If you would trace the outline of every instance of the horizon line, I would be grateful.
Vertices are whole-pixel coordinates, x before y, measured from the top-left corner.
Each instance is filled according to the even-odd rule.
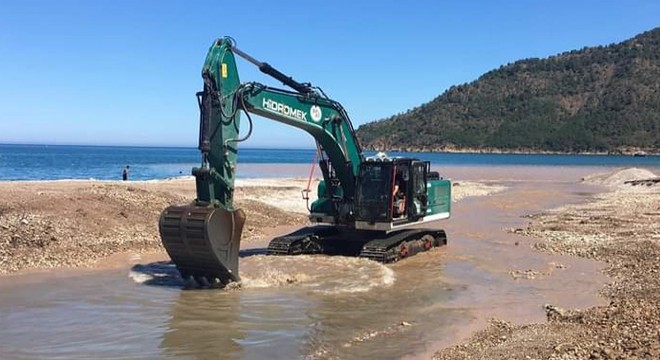
[[[57,144],[49,143],[17,143],[9,142],[10,143],[0,142],[0,146],[60,146],[83,147],[121,147],[144,148],[172,148],[193,149],[197,149],[197,146],[179,145],[140,145],[118,144],[67,144],[55,143]],[[313,147],[292,147],[266,146],[255,145],[251,146],[246,146],[241,148],[246,149],[259,149],[282,150],[317,150]]]

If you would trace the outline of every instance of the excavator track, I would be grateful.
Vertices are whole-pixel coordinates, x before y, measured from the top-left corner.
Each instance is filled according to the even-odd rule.
[[[269,244],[267,250],[267,254],[272,255],[290,255],[313,254],[320,254],[324,253],[323,240],[324,239],[337,235],[339,231],[334,227],[318,226],[306,227],[286,235],[274,238]]]
[[[318,254],[323,252],[317,237],[312,235],[310,236],[286,236],[273,239],[269,244],[267,250],[267,255],[290,255],[313,254]]]
[[[442,230],[430,229],[411,229],[388,233],[380,233],[357,231],[339,231],[333,227],[307,227],[286,235],[275,238],[268,245],[267,254],[274,255],[324,254],[329,255],[357,256],[383,263],[395,262],[399,260],[447,243],[446,233]]]
[[[411,229],[401,231],[384,238],[372,240],[365,244],[360,252],[359,256],[383,263],[391,263],[416,254],[420,252],[427,251],[434,247],[446,245],[447,241],[445,230],[423,229]]]

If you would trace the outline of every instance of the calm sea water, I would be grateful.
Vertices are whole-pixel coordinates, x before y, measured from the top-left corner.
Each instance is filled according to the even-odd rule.
[[[198,150],[193,148],[145,147],[77,146],[59,145],[0,145],[0,180],[37,180],[82,179],[117,180],[121,179],[121,169],[127,165],[131,167],[130,180],[143,180],[160,179],[190,175],[192,166],[199,166],[200,158]],[[391,152],[389,156],[408,156],[430,161],[436,166],[486,166],[509,165],[633,167],[642,167],[654,170],[660,169],[660,156],[633,157],[629,156],[597,155],[554,155],[438,153],[407,153]],[[239,152],[239,164],[310,164],[314,157],[315,149],[264,149],[242,148]],[[269,173],[258,172],[259,167],[252,166],[250,171],[241,173],[239,167],[239,177],[287,176],[287,172]]]

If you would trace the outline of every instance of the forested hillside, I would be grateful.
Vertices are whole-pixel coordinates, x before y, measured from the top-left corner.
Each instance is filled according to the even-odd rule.
[[[364,148],[378,150],[451,150],[455,149],[525,151],[592,152],[660,151],[660,27],[621,43],[566,52],[546,59],[524,59],[486,73],[472,83],[452,87],[433,100],[407,112],[360,126],[358,133]]]

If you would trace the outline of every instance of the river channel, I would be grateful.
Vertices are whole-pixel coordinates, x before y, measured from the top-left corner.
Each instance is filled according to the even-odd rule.
[[[584,202],[595,189],[575,183],[575,173],[561,175],[549,180],[541,176],[527,176],[516,180],[500,172],[475,176],[508,187],[505,191],[489,196],[467,198],[454,204],[451,219],[433,225],[446,228],[448,245],[388,266],[362,259],[324,256],[269,257],[245,250],[240,262],[243,287],[230,290],[185,290],[176,270],[165,258],[155,259],[131,255],[129,265],[100,270],[60,270],[44,273],[4,276],[0,278],[0,359],[93,359],[125,358],[228,359],[376,359],[429,358],[437,349],[453,344],[486,325],[489,318],[495,317],[519,323],[545,320],[543,305],[549,303],[563,307],[584,307],[600,304],[603,300],[597,294],[607,280],[601,273],[602,265],[593,261],[538,252],[530,248],[534,241],[504,230],[524,226],[528,220],[520,216],[567,203]],[[532,269],[539,275],[532,279],[512,275]]]

